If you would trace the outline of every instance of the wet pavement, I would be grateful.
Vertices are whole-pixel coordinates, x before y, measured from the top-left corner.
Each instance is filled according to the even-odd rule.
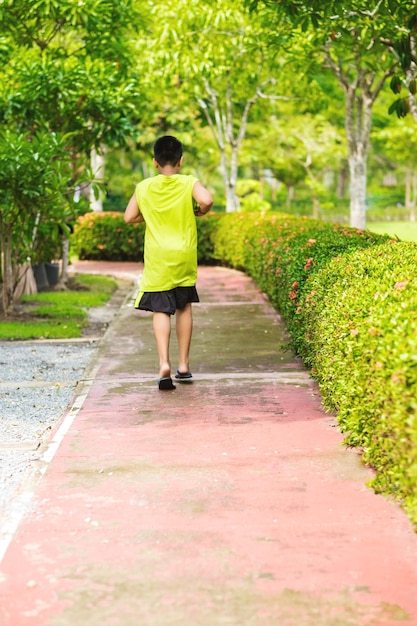
[[[157,362],[150,314],[133,310],[134,291],[124,303],[101,342],[91,370],[79,386],[77,397],[38,459],[34,474],[21,488],[17,505],[11,510],[7,536],[3,536],[3,558],[0,564],[0,626],[9,626],[349,626],[390,626],[399,623],[417,625],[417,537],[400,507],[365,487],[372,473],[361,465],[356,451],[346,449],[334,418],[322,409],[317,386],[288,348],[288,338],[280,319],[247,276],[233,269],[204,267],[199,270],[198,287],[201,303],[194,306],[194,328],[191,361],[194,383],[177,385],[176,391],[160,392],[156,384]],[[77,271],[113,273],[124,277],[137,275],[140,265],[84,262],[74,265]],[[175,335],[173,331],[171,359],[175,371]]]

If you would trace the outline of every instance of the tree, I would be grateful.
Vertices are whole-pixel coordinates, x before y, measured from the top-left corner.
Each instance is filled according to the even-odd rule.
[[[13,297],[17,279],[16,268],[29,258],[33,259],[37,230],[40,225],[40,218],[42,214],[42,225],[55,224],[61,217],[70,199],[64,193],[69,191],[68,187],[72,176],[67,156],[60,138],[55,135],[38,133],[29,138],[9,131],[3,131],[0,135],[0,161],[3,165],[0,169],[0,228],[2,259],[2,273],[3,283],[2,296],[3,310],[6,315],[13,309]]]
[[[272,173],[274,177],[285,185],[287,189],[286,207],[289,208],[294,196],[295,188],[300,184],[309,189],[311,193],[314,217],[319,217],[320,199],[325,190],[324,178],[326,173],[332,172],[336,173],[341,167],[346,148],[343,135],[336,112],[329,110],[327,99],[320,96],[319,88],[312,84],[308,90],[309,98],[302,102],[295,98],[286,102],[274,102],[274,111],[268,118],[251,124],[248,129],[250,152],[259,169]],[[323,109],[326,114],[318,112]],[[246,145],[245,154],[249,151]]]
[[[293,27],[292,37],[302,37],[306,43],[305,51],[310,57],[320,55],[324,67],[333,73],[344,93],[345,101],[345,128],[348,146],[348,157],[350,173],[350,203],[351,225],[363,229],[366,224],[366,204],[367,160],[372,120],[372,108],[387,79],[393,74],[397,65],[397,60],[389,53],[384,42],[389,33],[396,33],[404,11],[404,2],[398,0],[370,3],[364,0],[354,0],[347,5],[337,0],[333,0],[324,4],[316,0],[294,2],[289,0],[280,1],[264,0],[248,0],[247,4],[253,9],[260,4],[267,5],[278,17],[278,21],[290,22]]]
[[[239,166],[239,154],[254,107],[282,94],[278,90],[284,83],[285,70],[275,53],[263,45],[265,25],[254,16],[250,17],[239,2],[228,0],[220,4],[214,0],[203,3],[194,3],[191,11],[187,0],[178,0],[174,5],[164,2],[164,23],[160,22],[160,5],[154,3],[154,14],[158,21],[152,29],[152,43],[145,41],[143,46],[152,58],[152,63],[158,65],[162,80],[166,80],[171,89],[187,95],[190,101],[198,104],[203,119],[209,127],[219,152],[220,170],[224,183],[227,211],[236,211],[239,207],[236,185]]]
[[[45,150],[49,149],[48,133],[59,137],[65,148],[60,154],[64,153],[71,163],[72,177],[70,185],[72,190],[86,182],[90,150],[105,145],[112,146],[122,144],[135,130],[140,113],[138,84],[134,60],[131,54],[130,35],[144,21],[133,0],[86,0],[80,4],[69,0],[3,0],[0,7],[0,121],[14,132],[24,137],[30,151],[35,135],[38,142],[46,141]],[[61,214],[56,206],[55,216],[57,226],[76,214],[75,210],[68,216],[68,203],[60,204]],[[2,207],[4,211],[16,210],[30,212],[29,197],[23,196],[18,204]],[[42,233],[43,221],[51,218],[42,203],[39,208],[37,233]],[[4,197],[9,197],[13,190],[9,189],[7,179],[3,179]],[[19,245],[27,248],[27,242],[20,244],[17,238],[14,242],[19,257]],[[34,160],[33,167],[39,166],[39,181],[43,175],[40,163]],[[51,187],[51,195],[59,194],[59,190]],[[59,177],[52,178],[58,185],[62,182]],[[11,260],[7,254],[3,266]],[[4,271],[9,275],[14,271],[9,268]],[[22,204],[27,197],[28,205]]]

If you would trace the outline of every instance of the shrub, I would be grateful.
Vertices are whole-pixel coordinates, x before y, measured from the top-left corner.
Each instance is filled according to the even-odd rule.
[[[215,236],[222,224],[221,215],[213,213],[209,216],[199,217],[196,219],[197,229],[198,262],[200,265],[211,265],[216,263],[216,260],[214,256],[214,242]]]
[[[290,327],[296,345],[298,320],[295,316],[300,296],[307,278],[336,256],[349,250],[372,246],[389,240],[388,236],[358,230],[307,218],[296,218],[277,213],[265,215],[230,214],[223,217],[222,225],[214,234],[214,256],[219,261],[244,270],[254,278],[259,286],[268,296],[274,306],[280,310]]]
[[[247,271],[245,264],[245,251],[250,233],[260,234],[260,229],[264,227],[268,222],[259,214],[228,213],[219,216],[220,222],[217,227],[211,235],[213,244],[213,257],[219,263]]]
[[[124,222],[123,213],[111,212],[92,212],[84,215],[77,220],[71,239],[71,244],[75,253],[83,260],[134,261],[143,261],[144,224],[129,225]]]
[[[71,244],[74,251],[81,260],[139,261],[143,261],[143,257],[145,226],[143,223],[133,225],[124,223],[123,213],[115,212],[94,212],[85,214],[77,220],[71,239]],[[210,264],[214,263],[212,237],[218,226],[217,215],[197,219],[198,253],[198,263],[203,264]]]

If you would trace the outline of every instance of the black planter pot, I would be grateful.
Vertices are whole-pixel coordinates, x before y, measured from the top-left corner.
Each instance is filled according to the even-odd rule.
[[[41,263],[32,267],[33,273],[35,279],[38,292],[42,291],[48,288],[49,284],[46,272],[45,264]]]
[[[58,263],[45,263],[45,267],[47,280],[49,284],[49,286],[54,286],[58,284],[59,280],[60,267]]]

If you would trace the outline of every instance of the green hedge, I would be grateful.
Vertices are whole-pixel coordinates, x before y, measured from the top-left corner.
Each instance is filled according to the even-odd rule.
[[[347,444],[358,447],[363,453],[364,461],[375,469],[375,477],[372,483],[376,491],[392,495],[403,504],[413,523],[417,526],[417,244],[389,239],[390,237],[304,218],[293,218],[283,215],[251,216],[235,214],[224,216],[223,227],[214,233],[214,255],[219,261],[244,270],[253,277],[285,319],[295,350],[317,378],[325,407],[336,412]]]
[[[143,256],[145,225],[143,223],[134,225],[124,223],[123,213],[117,212],[92,212],[84,215],[77,220],[71,239],[71,251],[82,260],[135,261],[139,262],[143,261]],[[209,217],[197,218],[198,250],[198,261],[202,264],[208,264],[213,263],[213,251],[212,234],[218,227],[218,217],[214,215]]]
[[[132,261],[143,261],[144,224],[129,225],[124,222],[123,213],[113,212],[92,212],[84,215],[77,220],[71,239],[71,250],[82,260]]]

